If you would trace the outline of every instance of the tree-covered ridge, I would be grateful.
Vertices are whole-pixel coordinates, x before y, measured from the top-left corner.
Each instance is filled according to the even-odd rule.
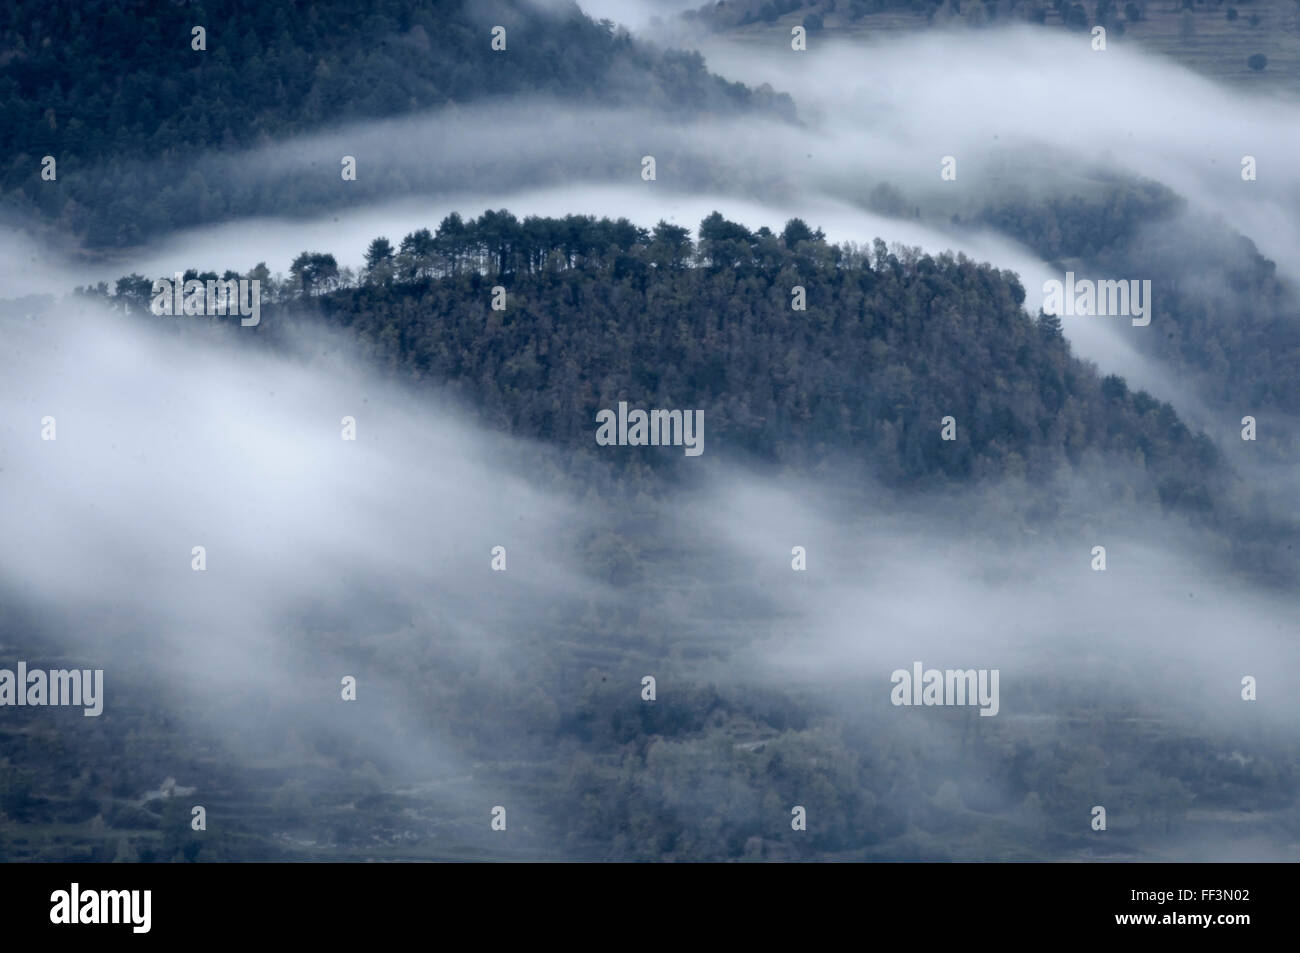
[[[434,382],[518,433],[594,454],[594,414],[625,399],[633,406],[705,409],[710,449],[754,462],[799,468],[848,456],[891,485],[912,488],[1011,476],[1046,485],[1064,470],[1112,455],[1133,466],[1141,485],[1116,484],[1125,496],[1208,512],[1223,472],[1211,440],[1188,430],[1172,407],[1073,357],[1055,318],[1027,316],[1017,276],[949,253],[934,256],[876,241],[872,248],[832,244],[796,218],[778,234],[765,227],[753,231],[714,212],[700,224],[697,242],[688,229],[662,221],[652,229],[584,216],[520,219],[501,209],[468,221],[451,214],[437,230],[372,241],[362,275],[342,273],[332,255],[305,252],[295,261],[289,278],[277,284],[262,268],[253,274],[268,282],[267,328],[295,315],[347,329],[370,358],[405,379]],[[137,311],[147,307],[150,282],[133,275],[117,283],[118,300]],[[632,466],[677,466],[676,455],[621,451]],[[941,420],[956,418],[957,440],[941,440]],[[506,289],[506,310],[491,308],[492,288]],[[806,311],[792,308],[797,287],[805,288]]]
[[[709,72],[698,53],[648,48],[608,21],[594,22],[577,8],[549,11],[521,0],[480,3],[461,0],[381,1],[361,8],[338,1],[268,5],[242,0],[216,0],[184,5],[108,0],[17,1],[0,9],[0,143],[7,158],[0,167],[9,209],[56,221],[96,246],[130,245],[154,231],[179,225],[140,213],[163,191],[185,183],[197,154],[258,146],[349,120],[373,119],[518,95],[546,95],[581,102],[671,109],[678,116],[759,108],[794,114],[790,98],[729,82]],[[46,154],[58,159],[59,189],[41,180],[39,163]],[[492,51],[492,27],[506,27],[506,50]],[[192,29],[204,26],[206,50],[192,50]],[[125,163],[147,160],[151,175]],[[201,214],[202,193],[188,207]]]

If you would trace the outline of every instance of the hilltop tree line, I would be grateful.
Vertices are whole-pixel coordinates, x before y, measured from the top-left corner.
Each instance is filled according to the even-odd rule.
[[[1111,459],[1125,463],[1109,477],[1121,494],[1203,514],[1212,511],[1224,474],[1212,441],[1189,430],[1170,406],[1074,358],[1055,318],[1023,313],[1024,291],[1015,275],[947,253],[934,256],[903,247],[834,245],[798,218],[777,232],[729,221],[716,212],[701,221],[695,241],[686,228],[662,221],[653,228],[582,216],[519,219],[501,209],[468,221],[450,214],[434,232],[418,229],[395,246],[386,237],[372,241],[360,274],[341,271],[328,253],[304,252],[264,306],[262,330],[274,337],[278,326],[317,322],[347,330],[367,357],[399,378],[430,383],[518,433],[594,455],[594,413],[624,400],[643,408],[704,408],[710,449],[762,465],[803,467],[846,456],[892,486],[913,488],[1011,476],[1045,488],[1069,468]],[[141,311],[150,282],[132,276],[89,292]],[[675,454],[614,449],[634,472],[681,465]],[[956,441],[941,440],[941,419],[956,419]],[[495,287],[505,288],[506,310],[491,308]],[[806,310],[793,309],[795,286],[804,287]]]

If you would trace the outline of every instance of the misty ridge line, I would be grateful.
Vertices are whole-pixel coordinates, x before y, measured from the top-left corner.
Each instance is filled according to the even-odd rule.
[[[822,138],[846,135],[846,130],[896,118],[906,132],[903,145],[914,153],[909,164],[883,170],[874,155],[898,156],[899,146],[886,140],[874,144],[867,159],[876,175],[913,194],[945,197],[933,212],[949,211],[957,192],[967,198],[970,184],[1003,198],[1071,193],[1077,180],[1112,175],[1155,179],[1252,237],[1278,262],[1292,262],[1300,248],[1300,228],[1271,211],[1300,200],[1300,180],[1290,159],[1300,148],[1300,108],[1264,93],[1229,90],[1161,57],[1118,47],[1100,53],[1089,50],[1086,37],[1050,36],[1029,27],[996,28],[974,37],[920,35],[864,43],[828,33],[812,56],[752,56],[753,47],[722,41],[700,47],[722,71],[751,83],[771,82],[790,90]],[[1051,128],[1062,110],[1070,114],[1095,113],[1100,129],[1063,147],[1058,138],[1031,131]],[[944,154],[954,155],[963,171],[944,190],[933,171]],[[1214,120],[1189,124],[1172,121],[1192,101]],[[870,70],[858,66],[863,48],[871,50]],[[849,186],[847,171],[836,179],[839,189]],[[836,149],[838,155],[853,156],[857,150]],[[896,86],[884,79],[899,76]]]
[[[135,47],[117,51],[111,74],[121,84],[114,106],[138,117],[138,124],[117,123],[93,106],[93,97],[112,82],[102,71],[109,58],[83,35],[61,36],[62,57],[54,57],[38,43],[39,23],[16,17],[34,51],[5,66],[22,90],[13,100],[20,114],[37,106],[29,87],[56,75],[66,92],[59,102],[59,121],[40,128],[37,144],[17,121],[5,129],[19,140],[14,151],[42,150],[84,171],[78,199],[90,207],[110,174],[84,179],[87,165],[99,158],[119,163],[156,153],[158,142],[170,142],[160,176],[147,191],[174,194],[195,188],[195,167],[184,160],[204,151],[254,148],[286,128],[295,134],[312,133],[323,126],[377,116],[390,119],[429,109],[474,110],[508,98],[536,94],[558,100],[582,99],[613,108],[632,105],[678,115],[791,115],[790,99],[770,89],[755,90],[711,74],[698,53],[649,45],[610,23],[595,23],[572,4],[560,11],[544,11],[533,3],[419,5],[402,13],[387,10],[358,24],[353,8],[339,0],[321,0],[311,21],[296,24],[294,36],[313,49],[321,69],[304,73],[294,67],[293,45],[267,39],[266,15],[250,8],[223,10],[221,29],[186,22],[184,12],[164,7],[141,19]],[[167,224],[156,201],[142,204],[131,222],[113,221],[106,208],[90,208],[89,235],[92,246],[122,246]],[[19,176],[18,205],[48,214],[39,191]],[[162,110],[140,92],[167,82],[177,89],[177,98]],[[557,70],[555,60],[573,52],[576,44],[584,53]],[[231,58],[257,63],[260,69],[231,69]],[[175,44],[172,37],[194,33],[191,41]],[[325,24],[350,24],[340,31]]]
[[[441,164],[463,164],[468,173],[480,168],[484,161],[535,161],[538,167],[548,166],[555,155],[586,157],[609,148],[611,137],[594,132],[619,122],[619,111],[597,107],[579,112],[563,99],[539,99],[536,106],[517,107],[491,103],[476,104],[471,111],[445,111],[414,117],[389,118],[350,126],[346,131],[314,134],[298,138],[292,147],[268,146],[255,149],[204,172],[205,177],[232,181],[263,173],[298,176],[311,171],[328,176],[330,168],[337,169],[342,156],[354,156],[366,172],[350,180],[347,192],[335,192],[339,197],[377,185],[398,166],[405,171],[431,171],[425,162],[397,166],[403,155],[424,154],[424,147],[436,146]],[[782,128],[790,129],[789,120],[759,120],[770,124],[760,136],[755,134],[754,117],[740,119],[726,116],[710,120],[727,124],[706,149],[716,160],[738,133],[756,146],[765,138],[793,158],[800,144],[783,145]],[[644,138],[665,146],[678,140],[691,120],[648,109],[644,115],[622,121],[631,129],[642,129]],[[1009,33],[1017,51],[1035,50],[1037,59],[1053,61],[1074,45],[1061,39],[1045,53],[1041,33],[1022,37]],[[1214,105],[1239,116],[1240,99],[1231,100],[1210,83],[1195,92],[1215,91]],[[548,127],[560,122],[559,135],[538,136],[532,127],[540,110],[546,111]],[[832,48],[819,55],[822,62],[835,62],[861,49],[845,40],[843,52]],[[962,51],[977,62],[1004,62],[996,53],[967,48]],[[487,148],[477,144],[484,129],[492,130],[500,145]],[[1140,65],[1162,76],[1170,71],[1151,67],[1140,58],[1125,59],[1126,68]],[[708,163],[695,156],[679,164],[681,173]],[[623,168],[634,174],[638,157],[624,151]],[[816,92],[804,78],[800,95],[817,102]],[[395,149],[384,145],[395,138],[409,142],[410,148]],[[421,124],[441,124],[446,128],[422,134]],[[920,47],[932,58],[941,52],[932,45]],[[763,160],[765,154],[746,149],[751,159]],[[731,175],[749,163],[735,162]],[[834,67],[824,67],[843,77],[846,71]],[[836,135],[835,129],[821,128],[818,133]],[[905,60],[885,47],[890,59]],[[589,169],[569,170],[581,178]],[[999,82],[997,71],[984,74]],[[582,114],[593,118],[587,123],[578,119]],[[788,74],[790,82],[800,82],[796,75]],[[869,72],[867,82],[877,77]]]
[[[364,186],[366,182],[370,181],[373,177],[363,173],[359,178],[348,182],[348,188],[360,187]],[[331,161],[337,161],[338,153],[348,148],[345,142],[333,142],[331,145],[334,150],[334,154]],[[502,129],[519,129],[518,120],[515,121],[507,121],[502,124]],[[623,161],[629,174],[633,171],[631,167],[634,156],[626,156]],[[687,168],[690,168],[698,164],[694,161],[682,164]],[[368,167],[367,161],[362,156],[363,169]],[[795,146],[788,149],[792,154],[798,146]],[[767,154],[760,149],[760,155]],[[776,141],[781,142],[781,138],[778,137]],[[324,161],[325,157],[321,156],[321,161]],[[462,141],[458,136],[456,141]],[[500,150],[504,152],[512,150]],[[748,165],[748,162],[740,165]],[[354,148],[353,152],[359,151]]]
[[[366,157],[367,153],[375,154],[373,149],[349,144],[349,137],[355,144],[357,132],[351,131],[331,139],[318,155],[313,153],[312,158],[303,160],[301,142],[290,149],[282,149],[278,154],[285,156],[291,163],[285,168],[300,173],[303,167],[294,164],[305,160],[309,169],[313,163],[320,169],[323,162],[326,173],[331,165],[337,166],[340,156],[348,156],[360,161],[362,170],[369,169],[372,161]],[[734,168],[728,173],[729,177],[739,168],[749,168],[755,159],[761,160],[770,153],[772,142],[782,143],[788,138],[779,135],[755,136],[748,123],[738,122],[735,129],[727,130],[720,138],[726,142],[728,148],[733,148],[734,136],[738,133],[750,136],[746,141],[754,142],[756,149],[745,149],[750,154],[745,162],[733,163]],[[484,158],[490,159],[493,152],[500,156],[530,155],[532,149],[540,147],[544,148],[550,143],[557,142],[561,137],[533,136],[533,144],[526,148],[520,148],[518,142],[512,147],[489,150],[482,155],[476,153],[465,159],[467,168],[479,173]],[[497,127],[503,135],[522,134],[527,118],[525,113],[503,114],[499,119],[493,114],[482,114],[479,110],[491,110],[496,106],[475,106],[475,119]],[[401,136],[409,134],[404,124],[408,119],[383,120],[382,131],[376,133],[376,141],[382,141],[387,136]],[[340,192],[335,188],[335,194],[346,195],[360,189],[369,188],[368,184],[383,176],[365,171],[348,182],[347,188]],[[270,157],[276,153],[275,147],[268,147],[268,151],[260,151],[246,163],[253,172],[262,167],[275,168],[275,161]],[[440,147],[443,151],[458,148],[460,143],[473,143],[478,137],[471,135],[441,136]],[[1034,37],[1032,42],[1024,37],[1017,38],[1013,30],[1010,41],[1017,44],[1014,49],[1019,50],[1034,49],[1033,42],[1038,44],[1037,57],[1042,58],[1047,55],[1042,51],[1042,36]],[[580,148],[572,150],[580,155],[588,155],[608,141],[608,136],[595,136],[596,142],[583,141]],[[637,156],[628,152],[617,162],[625,171],[619,175],[635,175]],[[679,163],[680,171],[686,171],[706,165],[697,154],[688,161],[684,159]],[[810,62],[824,62],[838,55],[833,45],[817,53]],[[800,89],[801,97],[816,99],[815,90],[804,80]],[[782,151],[789,153],[791,158],[798,154],[801,147],[797,142],[787,146],[781,145]],[[979,59],[991,57],[998,62],[1000,53],[987,54],[976,50],[967,53]],[[607,113],[595,126],[600,129],[608,128],[608,123],[616,118]],[[1062,41],[1051,49],[1051,55],[1055,56],[1069,47],[1066,41]],[[1141,58],[1130,58],[1124,61],[1128,66],[1143,65]],[[726,150],[715,145],[709,147],[715,157],[720,153],[725,154]],[[929,50],[933,53],[936,48],[933,43],[925,46],[923,41],[916,41],[923,44],[916,48]],[[462,128],[454,123],[469,122],[462,114],[462,119],[451,119],[454,128]],[[587,125],[576,119],[571,125],[581,130]],[[673,126],[666,126],[665,135],[673,135]],[[819,133],[824,136],[829,130],[823,126]],[[886,55],[897,58],[896,54],[890,53],[886,47]],[[846,49],[857,49],[851,43]],[[780,122],[771,128],[780,129]],[[393,151],[379,150],[386,155]],[[764,138],[768,139],[767,143],[759,143]],[[478,147],[468,146],[472,152]],[[915,166],[916,162],[909,162],[908,166]],[[226,180],[231,177],[223,175],[221,179]],[[420,163],[428,169],[429,163]],[[560,116],[567,116],[568,112],[562,112]],[[585,135],[591,135],[590,130],[586,130]],[[786,174],[777,178],[789,178]],[[639,119],[637,125],[645,124]],[[1151,69],[1147,63],[1143,68]],[[767,148],[757,148],[761,144]],[[415,120],[416,124],[424,120]],[[415,153],[422,153],[417,148]],[[772,62],[782,61],[778,58]],[[1237,102],[1233,108],[1239,107]]]
[[[452,215],[443,224],[454,223],[455,227],[440,228],[439,235],[457,236],[452,244],[443,246],[445,254],[441,255],[430,250],[436,247],[437,238],[426,231],[409,235],[402,245],[405,252],[398,251],[383,239],[372,243],[372,251],[380,241],[383,254],[371,255],[372,266],[362,279],[368,288],[381,293],[391,280],[395,289],[399,285],[398,276],[406,273],[415,286],[425,286],[437,270],[443,272],[441,281],[458,275],[461,280],[469,278],[476,268],[500,268],[500,259],[496,256],[502,247],[507,247],[506,260],[517,254],[523,258],[513,259],[515,267],[564,268],[566,262],[572,261],[572,269],[605,273],[617,264],[593,251],[594,258],[587,260],[581,255],[582,242],[578,241],[568,249],[574,256],[543,254],[545,247],[525,244],[515,249],[508,240],[505,245],[481,245],[475,236],[478,223],[473,220],[467,223]],[[658,416],[652,420],[650,410],[626,412],[627,403],[623,400],[623,423],[618,427],[620,414],[607,410],[598,417],[597,446],[620,443],[635,446],[655,446],[655,436],[659,437],[659,445],[680,445],[685,441],[689,455],[694,436],[679,430],[673,411],[658,411]],[[735,237],[729,240],[718,237],[724,235],[744,235],[746,230],[735,231],[734,223],[728,223],[715,213],[710,227],[702,231],[715,237],[695,246],[697,256],[702,248],[706,253],[703,259],[708,261],[709,241],[719,241],[718,254],[739,255],[748,241],[756,241],[758,246],[775,240],[779,245],[793,237],[801,237],[795,244],[809,253],[809,249],[826,246],[812,230],[796,219],[787,224],[788,234],[778,240],[769,232],[768,237],[760,239],[751,232],[744,242]],[[691,246],[685,229],[672,226],[664,233],[674,240],[666,242],[657,250],[676,263],[675,267],[683,271],[699,271],[701,266],[690,264],[691,260],[680,256]],[[333,291],[324,290],[333,286],[327,271],[318,271],[308,275],[301,296],[288,301],[314,300],[323,295],[336,293],[347,289],[335,287]],[[488,295],[491,311],[508,312],[514,299],[503,285],[481,290]],[[532,224],[551,227],[578,226],[580,235],[582,227],[594,223],[591,217],[571,216],[565,220],[539,220]],[[510,225],[514,218],[507,213],[487,213],[482,221],[490,221],[497,236],[514,234],[508,226],[503,233],[499,227]],[[616,232],[626,235],[636,235],[639,241],[646,240],[645,230],[637,230],[626,222],[612,223],[606,220],[597,224],[615,228]],[[884,250],[883,242],[877,240],[875,268],[898,266],[886,264],[893,259]],[[305,253],[300,258],[304,265],[315,268],[321,265],[324,256]],[[467,406],[481,419],[492,419],[495,412],[489,411],[483,418],[484,408],[478,401],[471,400]],[[1127,392],[1121,381],[1108,379],[1107,388],[1115,388],[1111,393],[1121,395]],[[914,251],[899,249],[904,255],[904,262],[910,269]],[[468,287],[456,290],[457,295],[474,294]],[[537,311],[537,301],[528,306],[529,315]],[[697,417],[702,425],[703,410],[687,415]],[[1140,485],[1150,478],[1139,476],[1134,478]],[[703,270],[720,267],[725,269],[726,265],[711,264]],[[590,247],[599,249],[604,243],[597,241]],[[486,246],[494,249],[491,255],[484,251]],[[868,268],[872,265],[863,259],[861,265]],[[793,301],[791,306],[796,315],[798,310]],[[822,262],[819,267],[831,267],[828,263]],[[586,430],[586,440],[590,440],[590,430]],[[489,301],[484,301],[482,307],[486,310]],[[684,244],[675,244],[678,239],[684,240]],[[812,233],[813,239],[802,238]],[[696,445],[695,449],[702,447],[702,442]],[[553,437],[547,441],[555,444]],[[795,294],[795,302],[801,295]],[[675,251],[676,257],[668,253]]]
[[[407,234],[397,248],[382,235],[370,242],[361,271],[341,266],[331,252],[302,251],[291,263],[288,280],[260,263],[245,276],[228,269],[222,277],[192,268],[171,278],[148,279],[138,274],[123,275],[112,285],[79,286],[73,293],[160,315],[209,314],[226,302],[237,302],[241,314],[252,314],[261,295],[250,295],[250,288],[267,286],[266,299],[276,302],[374,285],[414,285],[473,274],[487,276],[533,275],[585,269],[607,270],[619,266],[610,254],[632,256],[640,267],[656,269],[765,267],[781,250],[798,251],[805,266],[816,270],[861,257],[864,251],[854,243],[828,244],[822,229],[812,229],[800,218],[789,219],[779,234],[764,225],[755,230],[726,220],[716,210],[701,222],[694,241],[691,230],[662,219],[650,230],[626,219],[577,214],[558,217],[528,215],[521,220],[505,209],[487,210],[478,218],[463,219],[457,211],[445,216],[435,233],[424,227]],[[922,256],[921,249],[875,239],[872,247],[878,261],[892,253],[908,261]],[[493,310],[504,310],[504,287],[492,289]],[[802,252],[797,248],[803,241],[811,244]],[[150,295],[149,307],[139,307]],[[958,251],[957,261],[968,260]]]
[[[350,285],[351,281],[347,279],[346,273],[346,269],[344,269],[344,273],[341,279],[341,285],[345,286]]]
[[[661,221],[652,232],[627,221],[571,215],[563,219],[529,216],[521,222],[504,209],[465,221],[455,212],[445,218],[435,234],[424,228],[408,234],[397,249],[384,237],[371,242],[361,274],[340,268],[332,255],[305,251],[294,260],[289,281],[272,280],[263,265],[249,273],[269,285],[271,301],[291,301],[368,288],[383,294],[429,287],[429,282],[480,275],[505,279],[569,271],[629,273],[736,270],[764,272],[789,260],[808,275],[813,291],[821,277],[859,268],[864,274],[894,267],[912,268],[933,260],[946,267],[967,265],[964,254],[943,253],[935,260],[915,249],[875,240],[871,253],[850,243],[829,245],[820,229],[814,231],[798,218],[791,219],[779,235],[764,226],[755,231],[724,219],[715,211],[700,224],[698,242],[692,241],[688,229]],[[77,290],[127,310],[142,310],[151,284],[138,274],[120,278],[111,293],[106,284]],[[489,288],[491,311],[508,311],[510,294],[505,284]],[[203,278],[211,288],[216,272],[204,274],[185,272],[196,310]],[[807,310],[808,290],[801,283],[790,286],[792,313]],[[1017,279],[1001,272],[1018,301],[1025,297]],[[1126,287],[1115,300],[1127,304]],[[180,283],[171,286],[179,296]]]
[[[781,248],[798,253],[801,267],[817,270],[892,256],[908,264],[931,255],[918,246],[876,238],[869,247],[853,241],[828,242],[822,229],[812,229],[799,217],[790,218],[779,233],[764,225],[754,229],[725,219],[715,210],[700,223],[693,241],[691,230],[662,219],[652,229],[636,225],[623,216],[616,220],[582,213],[563,216],[527,215],[521,220],[506,209],[488,210],[478,220],[453,212],[444,217],[436,232],[421,227],[407,234],[395,248],[386,236],[371,241],[360,270],[340,265],[332,253],[303,251],[291,262],[288,279],[279,271],[273,275],[263,261],[243,276],[229,268],[219,280],[215,271],[201,272],[195,268],[151,283],[139,274],[123,275],[111,288],[107,282],[75,288],[75,293],[110,300],[128,309],[139,308],[149,293],[155,295],[150,309],[156,314],[210,313],[204,302],[219,301],[229,282],[239,282],[246,302],[248,285],[267,287],[263,300],[278,302],[370,286],[415,286],[470,274],[505,277],[588,269],[606,270],[620,266],[609,254],[632,255],[638,266],[655,269],[764,268],[774,263]],[[951,249],[937,253],[939,260],[975,261],[964,252]],[[493,310],[503,310],[504,287],[492,288]],[[1121,307],[1131,300],[1126,286],[1120,290]],[[232,285],[225,300],[238,300]],[[243,304],[241,313],[249,314],[253,307]]]

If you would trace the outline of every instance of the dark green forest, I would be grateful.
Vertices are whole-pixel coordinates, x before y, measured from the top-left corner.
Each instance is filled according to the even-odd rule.
[[[652,230],[617,221],[580,216],[518,219],[503,209],[467,221],[453,213],[436,229],[372,241],[364,274],[347,279],[327,252],[303,252],[280,287],[271,282],[272,307],[264,321],[272,338],[280,321],[317,323],[347,331],[369,360],[403,380],[427,383],[520,435],[594,455],[594,413],[623,399],[644,405],[705,409],[712,448],[758,466],[811,468],[844,455],[885,485],[922,491],[949,484],[1016,476],[1038,486],[1100,454],[1132,466],[1116,486],[1171,510],[1209,516],[1228,476],[1211,439],[1190,431],[1167,404],[1073,358],[1056,318],[1023,314],[1024,291],[1015,275],[948,254],[934,256],[877,241],[870,249],[831,245],[798,218],[776,233],[765,227],[754,232],[715,213],[700,223],[698,244],[687,229],[662,221]],[[120,309],[147,313],[152,280],[134,275],[83,293],[107,297]],[[949,415],[958,421],[956,441],[941,440],[940,420]],[[506,309],[491,309],[492,287],[505,288]],[[794,287],[806,291],[806,311],[792,309]],[[648,466],[679,466],[681,462],[662,454]],[[188,275],[207,280],[218,273],[193,271]]]
[[[488,210],[475,220],[451,214],[436,228],[372,240],[361,275],[342,269],[327,251],[303,251],[281,281],[260,266],[248,274],[264,282],[265,316],[254,333],[217,317],[198,320],[229,327],[240,340],[273,341],[300,328],[341,331],[372,366],[454,402],[495,428],[562,448],[571,467],[615,468],[612,480],[658,493],[691,475],[691,463],[676,452],[597,447],[594,437],[596,411],[618,405],[704,409],[709,452],[762,473],[795,475],[835,467],[898,492],[916,495],[1017,481],[1019,520],[1048,524],[1119,505],[1146,507],[1215,531],[1228,568],[1285,586],[1295,576],[1295,521],[1269,495],[1238,478],[1210,436],[1188,427],[1171,405],[1073,356],[1056,317],[1024,313],[1024,290],[1015,275],[947,253],[932,256],[907,247],[833,245],[800,219],[752,231],[713,212],[697,232],[663,221],[653,228],[585,216],[518,219],[505,210]],[[192,322],[148,314],[151,279],[137,274],[78,292],[105,299],[115,308],[187,333]],[[956,419],[956,440],[942,440],[941,420]],[[792,309],[794,287],[805,288],[806,311]],[[492,310],[493,288],[505,289],[506,310]],[[218,272],[190,269],[186,278],[216,279]]]

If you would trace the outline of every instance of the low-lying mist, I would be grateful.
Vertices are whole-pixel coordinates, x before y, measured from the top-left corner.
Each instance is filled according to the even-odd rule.
[[[929,748],[960,744],[975,726],[987,744],[1046,744],[1080,718],[1107,734],[1130,722],[1161,726],[1186,743],[1265,760],[1296,748],[1294,606],[1223,570],[1213,546],[1184,525],[1116,512],[1113,525],[1015,529],[1015,486],[996,486],[927,501],[848,484],[833,473],[759,477],[729,462],[726,445],[710,444],[694,475],[658,497],[609,494],[606,473],[585,482],[552,449],[501,436],[428,396],[385,382],[338,341],[307,331],[278,351],[247,343],[253,331],[145,323],[66,302],[54,315],[11,326],[4,356],[3,569],[10,609],[7,654],[38,652],[106,671],[105,719],[121,708],[167,712],[222,752],[231,772],[283,759],[288,738],[304,764],[372,765],[376,791],[402,791],[431,807],[408,824],[428,850],[486,840],[488,810],[527,793],[582,753],[545,735],[544,707],[563,713],[595,689],[631,709],[648,704],[670,711],[706,683],[731,693],[777,692],[851,732],[887,733]],[[999,669],[999,713],[890,705],[891,673],[917,662],[940,669]],[[549,857],[580,852],[539,804],[528,807],[527,847]],[[626,578],[610,580],[607,537],[641,526]],[[472,729],[438,718],[454,693],[481,692]],[[1202,857],[1220,835],[1192,824],[1171,849]],[[517,762],[509,781],[483,782],[480,763],[494,751]],[[1021,795],[984,793],[980,812],[1019,811]],[[1155,835],[1114,806],[1137,851]],[[1095,785],[1125,756],[1102,745]],[[1259,701],[1243,703],[1241,679],[1259,679]],[[342,676],[357,677],[357,702],[340,699]],[[642,701],[642,676],[657,678],[657,700]],[[1095,545],[1107,547],[1107,570],[1093,570]],[[193,546],[205,546],[205,571],[193,570]],[[804,547],[806,570],[792,570],[794,547]],[[494,546],[504,547],[505,571],[494,571]],[[356,440],[342,439],[347,416],[355,420]],[[21,616],[40,623],[15,632]]]

